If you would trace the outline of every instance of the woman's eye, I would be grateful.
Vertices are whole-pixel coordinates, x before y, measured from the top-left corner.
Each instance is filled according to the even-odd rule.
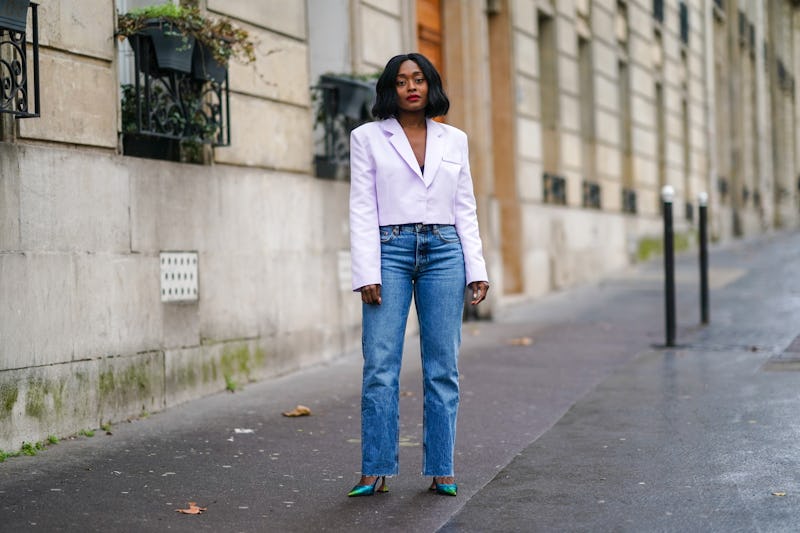
[[[400,87],[404,86],[405,85],[405,81],[403,80],[397,80],[396,83],[397,86]]]
[[[414,81],[418,84],[421,84],[425,82],[425,79],[423,78],[419,78]]]

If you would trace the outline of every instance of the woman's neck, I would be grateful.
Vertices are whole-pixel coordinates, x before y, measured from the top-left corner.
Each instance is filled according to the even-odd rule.
[[[422,129],[426,128],[426,119],[424,112],[416,113],[404,113],[400,112],[396,117],[401,126],[405,129]]]

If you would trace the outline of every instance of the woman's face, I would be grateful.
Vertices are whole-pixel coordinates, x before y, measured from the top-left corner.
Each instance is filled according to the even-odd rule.
[[[400,66],[398,71],[396,80],[397,102],[398,108],[404,112],[415,112],[424,111],[427,106],[428,98],[428,86],[427,81],[420,68],[414,61],[406,60]]]

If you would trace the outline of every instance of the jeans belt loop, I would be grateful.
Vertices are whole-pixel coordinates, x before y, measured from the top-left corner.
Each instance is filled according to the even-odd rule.
[[[392,232],[394,236],[398,236],[400,232],[400,226],[398,225],[394,225],[392,231]]]

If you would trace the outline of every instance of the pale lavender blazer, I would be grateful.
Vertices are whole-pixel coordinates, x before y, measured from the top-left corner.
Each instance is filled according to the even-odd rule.
[[[467,135],[459,129],[428,119],[424,175],[420,169],[407,138],[395,118],[363,124],[351,133],[350,142],[351,181],[350,198],[350,226],[353,290],[372,284],[381,284],[380,237],[379,226],[417,223],[454,225],[461,240],[466,272],[466,283],[488,280],[479,232],[473,188],[469,164]]]

